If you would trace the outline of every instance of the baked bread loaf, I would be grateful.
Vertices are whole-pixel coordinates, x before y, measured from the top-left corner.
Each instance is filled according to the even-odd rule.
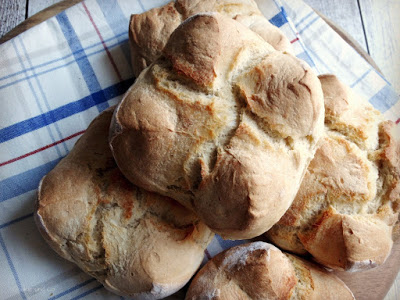
[[[241,239],[254,237],[263,233],[279,220],[294,199],[306,169],[315,152],[317,142],[323,132],[323,118],[324,114],[323,97],[319,80],[312,70],[302,61],[289,54],[276,51],[258,35],[239,23],[218,13],[194,15],[179,26],[173,33],[160,58],[142,73],[126,94],[116,109],[110,130],[110,143],[116,161],[123,174],[133,183],[147,190],[171,197],[192,210],[215,232],[229,239]]]
[[[70,153],[47,175],[42,180],[39,190],[35,219],[42,235],[52,248],[62,257],[75,263],[84,271],[97,279],[108,289],[117,294],[138,299],[161,299],[179,290],[194,274],[202,261],[205,249],[213,236],[209,229],[193,214],[174,200],[145,191],[133,185],[125,179],[116,166],[109,148],[107,137],[113,111],[109,109],[95,119]]]
[[[325,118],[326,136],[322,139],[314,158],[310,164],[295,200],[290,208],[278,223],[266,235],[281,248],[300,254],[311,253],[316,260],[326,266],[334,269],[354,271],[373,267],[382,264],[391,252],[392,244],[392,229],[398,219],[400,196],[400,142],[396,141],[392,131],[394,123],[388,121],[384,121],[382,115],[367,102],[356,95],[333,75],[324,75],[320,77],[324,93],[326,114]]]
[[[176,0],[164,6],[152,9],[141,14],[135,14],[131,16],[129,31],[131,53],[133,70],[136,77],[138,77],[141,71],[147,67],[160,56],[172,32],[185,20],[191,16],[199,13],[210,12],[218,12],[228,17],[233,18],[240,22],[258,34],[274,47],[275,49],[289,52],[293,52],[291,43],[285,36],[280,29],[270,23],[262,14],[253,0]]]
[[[316,265],[291,255],[282,252],[272,245],[262,242],[255,242],[234,247],[217,255],[204,266],[197,274],[193,280],[186,295],[186,300],[214,299],[226,300],[237,299],[277,299],[281,300],[288,299],[305,300],[318,299],[354,299],[353,294],[339,278]]]

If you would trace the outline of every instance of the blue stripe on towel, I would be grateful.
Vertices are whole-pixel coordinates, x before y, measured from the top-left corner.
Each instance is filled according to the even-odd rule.
[[[13,275],[17,285],[21,298],[25,300],[27,299],[25,294],[22,288],[22,286],[17,273],[15,267],[13,263],[10,255],[7,248],[4,240],[0,232],[0,246],[2,249],[6,257],[8,263]]]
[[[0,202],[2,202],[23,194],[32,190],[37,189],[41,178],[54,168],[57,163],[62,159],[58,158],[45,164],[16,175],[10,177],[1,181],[0,182]]]
[[[125,16],[120,6],[116,0],[97,0],[98,5],[102,11],[105,18],[113,33],[118,39],[119,42],[126,41],[125,43],[121,45],[121,49],[125,57],[128,62],[130,61],[130,53],[129,44],[127,41],[125,36],[121,35],[121,33],[126,33],[129,26],[129,20]]]
[[[100,112],[108,107],[105,97],[102,93],[101,87],[94,71],[90,63],[78,37],[65,11],[55,16],[72,52],[73,53],[84,79],[91,94],[99,92],[98,96],[100,99],[96,105],[97,105],[99,112]]]
[[[269,20],[271,23],[277,27],[281,27],[282,26],[289,21],[287,20],[286,16],[286,13],[282,7],[281,10],[277,15],[276,15]]]
[[[0,144],[19,136],[46,126],[51,123],[68,117],[75,114],[86,110],[96,105],[121,95],[126,91],[133,82],[132,78],[121,82],[71,103],[66,104],[60,107],[42,114],[9,126],[2,129],[0,129]]]
[[[385,85],[381,90],[372,97],[369,101],[373,106],[381,112],[383,113],[389,109],[396,103],[397,103],[398,97],[398,96],[391,86],[387,85]]]

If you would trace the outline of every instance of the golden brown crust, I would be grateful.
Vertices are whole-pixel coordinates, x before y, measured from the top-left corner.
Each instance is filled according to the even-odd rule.
[[[355,205],[359,202],[364,203],[372,200],[375,195],[371,189],[373,185],[372,178],[368,176],[371,171],[372,167],[367,158],[360,155],[355,146],[348,142],[347,140],[337,136],[327,136],[320,141],[319,146],[312,161],[311,161],[296,198],[291,207],[282,218],[279,223],[288,226],[301,226],[305,223],[316,221],[310,220],[312,216],[306,219],[308,215],[304,212],[312,210],[319,206],[328,207],[327,199],[336,199],[334,201],[344,205],[349,202]]]
[[[129,27],[129,38],[133,71],[136,77],[140,74],[140,72],[159,57],[171,34],[178,25],[183,21],[182,16],[176,9],[174,3],[173,2],[161,7],[152,9],[142,14],[136,14],[131,16]]]
[[[251,112],[264,120],[270,125],[272,130],[277,132],[284,137],[290,136],[294,138],[307,136],[311,133],[319,120],[318,116],[321,110],[322,104],[320,101],[322,95],[316,90],[310,90],[310,86],[318,86],[318,80],[308,68],[299,63],[295,57],[284,53],[276,52],[270,54],[259,64],[249,72],[240,77],[237,81],[237,85],[245,100]],[[310,101],[303,101],[309,97]]]
[[[289,299],[297,282],[294,269],[291,264],[289,259],[278,249],[271,245],[261,242],[255,242],[253,243],[237,246],[218,254],[201,269],[194,278],[189,288],[185,299],[189,300],[200,299],[214,299],[214,297],[222,300],[235,299]]]
[[[389,121],[385,121],[380,124],[380,142],[383,146],[380,148],[383,150],[374,153],[376,158],[382,165],[381,169],[385,172],[385,178],[386,192],[385,197],[392,205],[392,209],[396,212],[400,212],[400,140],[398,136],[396,137],[394,132],[395,126],[394,122]]]
[[[340,215],[331,211],[326,211],[322,216],[313,226],[313,229],[304,233],[297,233],[306,250],[310,253],[322,264],[333,269],[356,270],[368,269],[381,264],[385,261],[390,252],[393,242],[391,237],[392,229],[383,222],[364,216]]]
[[[171,34],[178,25],[185,20],[190,17],[200,13],[211,12],[218,12],[230,18],[234,18],[258,34],[276,49],[292,53],[292,46],[289,41],[280,30],[263,17],[256,4],[253,0],[177,0],[174,2],[170,2],[164,6],[152,9],[141,14],[131,16],[129,31],[132,62],[135,76],[139,76],[140,72],[147,67],[160,56]],[[207,34],[204,38],[208,42],[214,39],[207,39]],[[193,55],[196,59],[199,55]]]
[[[250,15],[244,14],[237,15],[234,19],[247,27],[259,35],[267,42],[273,46],[276,50],[291,53],[293,53],[291,42],[289,40],[283,33],[279,28],[271,24],[264,16],[255,13]]]
[[[208,86],[213,83],[217,75],[215,70],[221,50],[222,46],[219,39],[219,25],[217,20],[211,15],[207,16],[205,15],[199,18],[195,15],[190,22],[185,22],[180,26],[180,30],[173,33],[164,49],[163,54],[171,61],[173,70],[178,74],[182,74],[191,79],[199,86]],[[205,28],[209,29],[208,34],[199,34],[204,32]]]
[[[326,109],[325,121],[326,129],[325,138],[321,139],[319,147],[309,166],[295,200],[290,208],[275,227],[267,234],[272,241],[285,249],[298,253],[311,253],[315,259],[330,268],[355,271],[369,268],[382,264],[390,253],[392,245],[392,230],[398,218],[400,195],[399,181],[400,175],[400,141],[395,139],[393,131],[393,122],[382,120],[382,116],[367,102],[361,99],[333,75],[324,75],[320,77],[324,94]]]
[[[294,198],[306,167],[312,157],[323,128],[323,116],[322,93],[318,79],[308,66],[289,54],[277,52],[257,35],[236,21],[216,13],[199,15],[189,18],[173,33],[160,58],[140,75],[136,82],[121,102],[116,111],[110,134],[113,153],[121,170],[128,179],[141,187],[173,198],[196,212],[207,225],[224,237],[232,239],[253,237],[263,233],[279,220]],[[268,104],[253,105],[252,101],[257,97],[262,101],[274,103],[273,114],[271,118]],[[273,77],[272,70],[277,71],[277,80],[271,79],[269,85],[266,77]],[[301,114],[295,112],[302,105]]]
[[[41,182],[35,218],[39,228],[45,239],[55,251],[63,257],[77,264],[82,270],[95,277],[107,288],[120,295],[130,296],[134,298],[158,299],[168,296],[179,289],[188,281],[199,266],[203,258],[203,252],[213,235],[205,225],[199,221],[197,217],[172,199],[157,195],[138,188],[127,181],[118,169],[114,161],[106,139],[113,110],[107,110],[95,119],[67,157],[62,160]]]
[[[291,255],[284,254],[277,248],[269,244],[261,242],[255,242],[234,247],[219,254],[206,264],[197,274],[193,280],[186,295],[186,300],[209,299],[278,299],[282,300],[296,299],[300,300],[317,299],[354,299],[350,290],[335,276],[320,268],[315,265]]]
[[[355,299],[350,289],[338,278],[331,273],[317,265],[306,260],[289,254],[285,254],[290,260],[293,265],[299,280],[295,288],[295,292],[290,299],[312,300],[327,299]]]
[[[247,15],[252,14],[260,14],[256,2],[252,0],[176,0],[176,6],[183,16],[185,20],[186,19],[196,14],[207,12],[218,12],[230,18],[233,18],[238,15],[243,14]]]
[[[357,144],[360,148],[365,150],[370,149],[375,149],[378,145],[378,124],[383,120],[380,112],[373,108],[367,101],[356,94],[347,86],[340,81],[334,75],[328,74],[318,76],[321,82],[324,95],[326,113],[325,118],[325,123],[330,130],[335,130],[345,135],[348,139]]]

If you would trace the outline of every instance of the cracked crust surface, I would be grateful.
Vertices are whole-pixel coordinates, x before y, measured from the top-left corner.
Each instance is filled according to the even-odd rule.
[[[176,0],[161,7],[155,8],[140,14],[132,15],[129,27],[129,32],[132,63],[135,76],[138,77],[140,73],[160,56],[172,32],[186,19],[196,14],[207,12],[218,12],[241,23],[259,35],[276,49],[292,53],[292,46],[280,29],[270,23],[262,14],[259,10],[256,3],[252,0]]]
[[[298,193],[292,205],[282,218],[267,234],[272,241],[284,249],[301,254],[311,253],[316,260],[326,266],[335,269],[356,271],[373,267],[382,264],[391,252],[392,244],[392,230],[398,218],[400,195],[400,141],[395,139],[393,131],[393,122],[383,120],[382,116],[366,101],[356,95],[333,75],[321,75],[320,79],[324,93],[326,112],[325,118],[326,132],[306,173]]]
[[[262,242],[255,242],[234,247],[219,254],[207,263],[195,276],[186,295],[186,300],[210,299],[228,300],[233,299],[278,299],[283,300],[296,299],[300,300],[319,299],[355,299],[351,292],[343,282],[334,275],[319,267],[295,256],[284,253],[272,245]]]
[[[107,136],[113,111],[109,109],[95,119],[70,153],[47,175],[42,180],[39,190],[35,219],[42,234],[51,247],[61,256],[75,263],[83,270],[97,279],[108,289],[120,295],[129,296],[135,299],[161,299],[180,289],[191,277],[200,265],[206,248],[213,236],[209,229],[193,214],[174,200],[145,191],[129,183],[117,168],[108,145]]]
[[[324,112],[322,92],[318,78],[306,64],[289,54],[276,51],[256,34],[236,21],[216,13],[193,16],[183,23],[172,35],[161,57],[150,67],[143,72],[122,100],[115,113],[110,132],[110,142],[112,150],[120,169],[129,180],[141,187],[176,199],[185,206],[195,211],[212,230],[229,239],[250,238],[264,233],[282,216],[294,198],[306,168],[314,153],[317,142],[323,131],[323,118]]]

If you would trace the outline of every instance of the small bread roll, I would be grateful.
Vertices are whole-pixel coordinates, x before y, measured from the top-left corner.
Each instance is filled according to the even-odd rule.
[[[395,139],[393,131],[393,122],[383,120],[383,116],[367,102],[356,95],[333,75],[324,75],[320,77],[324,93],[326,110],[325,122],[326,133],[319,146],[314,158],[311,162],[295,200],[290,208],[278,223],[266,235],[281,248],[300,254],[310,253],[320,263],[333,269],[353,271],[371,268],[383,263],[390,254],[392,246],[392,231],[398,217],[400,198],[400,141]]]
[[[172,294],[181,288],[194,274],[202,261],[205,250],[213,235],[210,231],[197,217],[174,200],[145,191],[129,183],[119,171],[113,159],[108,145],[107,136],[113,111],[109,109],[96,118],[68,155],[47,175],[42,179],[39,190],[35,219],[42,235],[52,248],[62,257],[75,263],[84,271],[98,280],[109,290],[119,295],[128,296],[134,299],[160,299]]]
[[[219,254],[207,263],[197,274],[191,283],[185,299],[190,300],[217,299],[221,300],[242,299],[252,299],[287,300],[292,299],[301,300],[338,299],[342,300],[355,299],[352,293],[344,283],[334,275],[319,267],[295,256],[284,253],[272,245],[262,242],[254,242],[234,247]]]
[[[251,238],[263,233],[279,220],[294,199],[305,171],[314,154],[317,142],[322,134],[324,111],[322,91],[318,78],[304,62],[289,54],[276,51],[259,36],[239,23],[217,13],[193,16],[179,26],[173,33],[160,58],[140,75],[116,109],[110,131],[110,144],[119,168],[130,181],[141,187],[173,198],[196,213],[213,231],[229,239],[240,239]]]
[[[275,48],[275,49],[292,53],[293,52],[292,45],[280,29],[270,23],[262,14],[253,0],[176,0],[161,7],[155,8],[140,14],[135,14],[131,16],[129,30],[129,34],[132,62],[133,70],[136,77],[138,77],[141,71],[147,67],[160,56],[171,34],[183,21],[192,16],[199,13],[210,12],[218,12],[228,17],[237,20],[258,34]]]

